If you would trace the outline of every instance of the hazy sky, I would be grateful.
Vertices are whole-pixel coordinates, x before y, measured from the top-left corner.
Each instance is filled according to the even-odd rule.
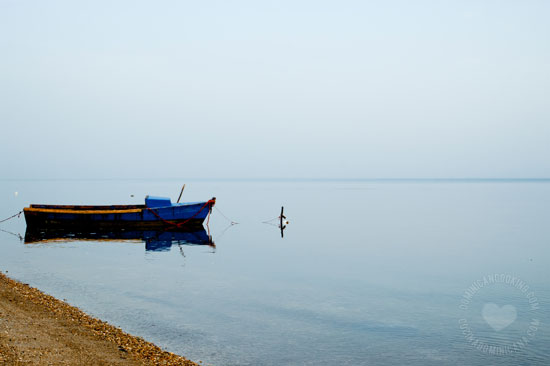
[[[550,177],[550,1],[523,0],[341,1],[51,1],[0,0],[0,178],[186,178],[346,177],[351,178],[402,177]]]

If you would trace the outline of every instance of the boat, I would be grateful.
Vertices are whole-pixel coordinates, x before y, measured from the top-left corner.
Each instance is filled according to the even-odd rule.
[[[208,246],[214,249],[216,248],[211,236],[205,230],[202,226],[198,228],[177,228],[173,229],[145,230],[134,229],[126,230],[122,228],[113,230],[108,228],[87,229],[83,228],[79,229],[67,228],[47,228],[27,227],[24,239],[24,244],[51,244],[73,242],[91,241],[98,242],[113,242],[117,243],[126,242],[141,242],[145,243],[145,251],[169,251],[172,245],[193,245]]]
[[[96,228],[128,228],[141,229],[197,227],[202,226],[203,221],[209,216],[216,201],[215,197],[207,201],[202,202],[172,203],[169,197],[145,196],[145,205],[96,205],[92,206],[82,205],[55,205],[33,204],[23,209],[27,226],[52,228],[57,227],[85,228],[89,229]]]

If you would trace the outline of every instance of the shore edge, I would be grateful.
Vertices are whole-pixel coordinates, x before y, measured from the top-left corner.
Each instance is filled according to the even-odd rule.
[[[128,364],[197,366],[199,365],[178,355],[163,350],[154,344],[143,339],[129,334],[101,320],[92,317],[75,307],[44,293],[37,289],[12,279],[0,271],[0,363],[8,365],[31,364],[39,364],[46,360],[47,364],[62,356],[64,365],[79,365],[83,362],[91,364]]]

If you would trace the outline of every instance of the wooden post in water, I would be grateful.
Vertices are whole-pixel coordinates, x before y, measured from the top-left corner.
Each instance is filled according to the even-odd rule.
[[[184,184],[181,190],[180,194],[178,198],[177,203],[179,203],[183,193],[185,186],[185,184]]]
[[[280,223],[281,237],[284,238],[284,230],[286,226],[284,226],[283,221],[284,218],[287,218],[284,215],[284,206],[282,206],[281,209],[280,219]]]

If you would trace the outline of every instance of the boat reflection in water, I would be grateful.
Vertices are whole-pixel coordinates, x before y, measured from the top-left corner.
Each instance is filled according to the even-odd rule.
[[[203,227],[186,229],[168,230],[102,230],[98,229],[90,231],[80,229],[76,230],[64,229],[49,229],[35,228],[27,226],[24,241],[27,244],[55,242],[67,242],[87,240],[104,241],[114,241],[118,242],[125,241],[140,241],[144,242],[146,251],[169,251],[172,245],[205,245],[215,249],[215,245],[210,236]]]

